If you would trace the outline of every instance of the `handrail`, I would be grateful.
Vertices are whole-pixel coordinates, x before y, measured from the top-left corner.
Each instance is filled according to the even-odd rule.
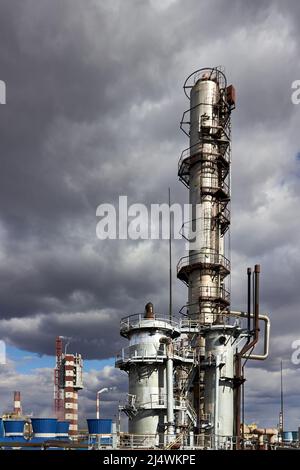
[[[145,318],[145,313],[139,313],[135,314],[129,315],[120,319],[120,331],[127,330],[133,328],[135,329],[141,327],[146,327],[156,322],[160,322],[165,324],[165,326],[170,326],[177,329],[179,328],[179,319],[173,320],[169,320],[169,315],[165,314],[156,314],[153,319]]]
[[[190,266],[190,265],[198,263],[204,264],[210,264],[223,266],[227,271],[230,271],[230,261],[223,255],[219,253],[213,252],[208,252],[198,251],[198,252],[182,257],[179,261],[177,265],[177,273],[184,267]]]
[[[193,85],[195,84],[197,80],[199,80],[201,74],[209,73],[211,75],[207,78],[211,79],[213,78],[217,80],[220,89],[225,89],[227,85],[227,80],[225,75],[220,69],[216,67],[212,68],[205,67],[197,70],[190,74],[186,79],[183,86],[184,92],[188,99],[190,99],[190,94],[189,96],[185,89],[192,88],[192,85],[189,84],[189,82],[193,76]]]
[[[206,108],[210,106],[214,109],[219,108],[219,109],[223,109],[224,107],[224,103],[206,102],[200,102],[190,108],[186,109],[183,113],[180,122],[180,128],[188,138],[190,135],[184,128],[184,126],[190,125],[190,121],[186,120],[186,115],[195,109],[200,107],[201,106],[206,107]],[[203,119],[201,119],[201,127],[209,128],[214,129],[218,129],[224,132],[225,136],[229,139],[229,137],[226,132],[226,129],[228,125],[229,121],[222,121],[226,123],[224,124],[226,125],[214,125],[204,126],[202,125]],[[211,115],[210,121],[218,121],[220,124],[220,118],[219,114],[213,113],[212,117]],[[204,113],[198,117],[204,117]]]
[[[158,349],[152,352],[145,348],[139,348],[141,347],[135,349],[135,346],[140,346],[141,342],[139,345],[134,345],[126,347],[121,349],[121,351],[117,353],[116,358],[116,362],[123,361],[132,360],[132,361],[140,359],[148,359],[148,358],[160,360],[168,357],[167,356],[165,346],[162,351]],[[173,357],[190,358],[188,357],[194,356],[194,350],[191,348],[174,344],[173,351]],[[147,343],[147,347],[149,348],[149,343]],[[166,345],[161,344],[161,347]]]
[[[180,156],[178,163],[178,173],[182,172],[181,171],[181,168],[184,163],[190,163],[190,161],[195,159],[196,161],[196,156],[201,153],[203,155],[210,155],[216,157],[216,160],[220,158],[220,157],[223,158],[228,164],[230,161],[230,155],[227,149],[224,153],[220,152],[210,152],[207,150],[200,149],[204,144],[204,142],[200,141],[199,140],[196,144],[183,150]],[[192,150],[195,146],[195,151]],[[200,148],[197,150],[196,146]],[[193,151],[193,152],[191,155],[191,151]]]

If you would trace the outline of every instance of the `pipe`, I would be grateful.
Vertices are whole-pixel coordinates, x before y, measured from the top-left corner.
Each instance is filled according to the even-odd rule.
[[[245,444],[245,438],[244,434],[245,428],[245,389],[244,370],[244,364],[242,367],[242,379],[243,381],[241,386],[242,388],[242,396],[241,400],[242,408],[242,424],[243,422],[242,431],[242,449],[243,451],[245,447],[244,442]],[[250,318],[249,316],[248,319]]]
[[[116,390],[116,387],[105,387],[98,391],[96,397],[96,415],[97,419],[100,419],[100,395],[101,393],[111,391]]]
[[[256,343],[258,341],[259,329],[259,298],[260,290],[259,292],[260,284],[260,278],[259,280],[260,274],[260,265],[255,265],[254,272],[254,280],[255,284],[254,293],[254,337],[256,339]]]
[[[244,379],[241,374],[242,370],[241,365],[241,361],[245,354],[256,345],[258,341],[259,329],[259,283],[260,265],[255,265],[254,270],[254,335],[252,340],[244,345],[241,351],[236,353],[235,370],[235,375],[237,386],[236,392],[235,409],[235,428],[237,441],[236,444],[237,449],[241,448],[240,447],[240,438],[241,434],[240,429],[241,399],[241,391],[240,389]]]
[[[174,433],[174,401],[173,378],[173,361],[171,348],[172,346],[171,344],[167,346],[168,350],[167,367],[167,419],[168,431],[168,435],[173,435]]]
[[[215,380],[215,400],[214,421],[214,449],[217,450],[218,448],[218,431],[219,425],[218,427],[219,421],[219,382],[220,378],[219,363],[219,355],[217,355],[216,358]]]
[[[276,441],[276,437],[278,436],[278,430],[275,428],[256,428],[252,430],[252,434],[257,434],[259,439],[259,445],[260,449],[264,449],[264,441],[263,437],[266,435],[267,436],[269,445],[273,445]]]
[[[251,321],[251,278],[252,272],[251,267],[248,267],[247,270],[247,282],[248,286],[247,301],[247,312],[248,316],[247,327],[249,336],[248,337],[248,344],[250,340]]]
[[[172,253],[172,237],[171,216],[171,191],[170,186],[168,190],[169,202],[169,317],[170,323],[172,320],[172,308],[173,310],[172,303]]]
[[[255,360],[266,360],[269,354],[270,334],[270,318],[265,314],[262,315],[259,315],[259,320],[264,322],[265,323],[264,330],[264,350],[263,354],[258,355],[258,354],[243,355],[243,359],[244,358]],[[247,312],[239,311],[232,311],[229,313],[235,316],[239,316],[244,318],[248,317],[248,313]],[[253,318],[255,314],[250,314],[251,318]]]

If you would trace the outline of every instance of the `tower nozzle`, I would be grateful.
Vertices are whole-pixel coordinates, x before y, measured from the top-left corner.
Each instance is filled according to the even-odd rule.
[[[154,319],[154,311],[153,304],[150,302],[148,302],[145,307],[145,314],[144,318],[149,319]]]

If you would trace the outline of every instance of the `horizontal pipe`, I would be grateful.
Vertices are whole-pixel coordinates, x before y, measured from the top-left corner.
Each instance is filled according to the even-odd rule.
[[[264,353],[260,355],[256,354],[251,354],[248,356],[244,356],[246,357],[253,360],[264,360],[268,357],[269,353],[270,333],[270,318],[266,315],[259,315],[258,319],[264,321],[265,325],[264,332]],[[237,311],[236,311],[229,312],[233,315],[245,318],[249,317],[247,312]],[[253,318],[255,314],[250,314],[251,318]]]
[[[278,435],[278,429],[274,428],[256,428],[251,431],[252,434],[269,435]]]

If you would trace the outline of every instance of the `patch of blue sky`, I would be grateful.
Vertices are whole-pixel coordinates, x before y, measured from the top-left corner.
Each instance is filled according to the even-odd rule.
[[[34,369],[47,368],[54,368],[55,364],[55,357],[48,355],[39,355],[39,354],[24,350],[21,350],[13,346],[7,345],[6,352],[7,358],[13,361],[16,369],[19,373],[28,374],[34,372]],[[109,358],[102,360],[84,360],[84,371],[87,372],[91,370],[99,370],[108,365],[114,365],[114,358]]]

